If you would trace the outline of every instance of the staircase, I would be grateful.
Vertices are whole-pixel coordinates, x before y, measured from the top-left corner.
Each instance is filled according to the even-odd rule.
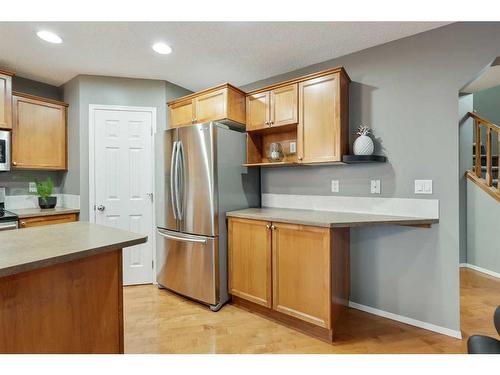
[[[499,161],[498,154],[493,155],[492,150],[492,135],[496,132],[498,143],[498,150],[500,150],[500,127],[485,119],[473,112],[469,112],[467,116],[473,119],[476,132],[476,141],[473,145],[473,169],[466,173],[468,179],[474,182],[482,189],[500,202],[499,166]],[[486,135],[486,145],[482,145],[482,132],[484,131]]]
[[[492,186],[498,188],[499,178],[499,172],[498,155],[492,155]],[[485,148],[482,144],[481,149],[481,164],[480,162],[481,168],[481,178],[486,180],[487,164],[487,157]],[[473,147],[473,165],[475,165],[475,159],[476,161],[475,153],[475,149],[476,145],[474,142]]]

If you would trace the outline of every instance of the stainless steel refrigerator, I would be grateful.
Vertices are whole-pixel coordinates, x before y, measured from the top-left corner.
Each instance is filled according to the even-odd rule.
[[[160,286],[208,305],[215,312],[228,300],[227,269],[227,229],[225,213],[231,210],[260,206],[260,178],[258,169],[241,167],[245,161],[246,147],[246,133],[234,130],[221,123],[213,122],[166,130],[164,134],[165,174],[164,214],[157,218],[157,281]]]

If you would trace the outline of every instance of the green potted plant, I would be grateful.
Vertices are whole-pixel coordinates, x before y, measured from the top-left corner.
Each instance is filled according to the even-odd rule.
[[[57,203],[57,197],[53,196],[52,195],[54,185],[52,180],[49,176],[46,181],[36,182],[37,193],[39,197],[38,199],[39,205],[41,209],[45,209],[54,208]]]

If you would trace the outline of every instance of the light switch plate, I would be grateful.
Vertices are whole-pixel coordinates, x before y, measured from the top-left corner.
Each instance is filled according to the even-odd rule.
[[[290,142],[289,146],[289,150],[290,154],[292,154],[296,153],[296,142]]]
[[[380,180],[371,180],[371,194],[380,194],[381,192],[381,184]]]
[[[415,180],[415,194],[432,194],[433,192],[433,185],[432,180]]]
[[[34,182],[29,182],[29,192],[32,193],[36,193],[37,191],[36,183]]]
[[[339,180],[331,180],[331,191],[334,193],[338,193],[339,191]]]

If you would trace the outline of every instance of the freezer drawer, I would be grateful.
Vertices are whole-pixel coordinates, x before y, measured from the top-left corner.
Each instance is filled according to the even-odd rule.
[[[164,287],[178,293],[210,305],[216,305],[218,301],[218,237],[212,237],[196,236],[169,230],[158,228],[158,240],[162,242],[158,247],[157,260],[158,264],[157,271],[157,282]]]

